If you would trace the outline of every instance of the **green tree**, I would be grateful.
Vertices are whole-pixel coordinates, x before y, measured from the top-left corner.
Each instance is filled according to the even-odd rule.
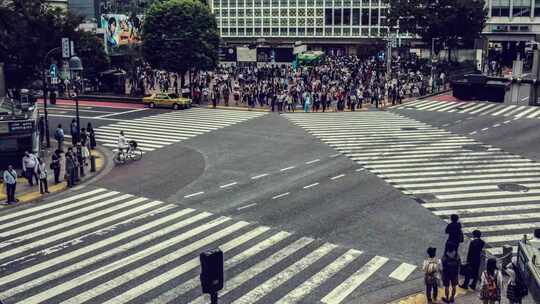
[[[109,67],[110,61],[105,51],[103,40],[94,34],[89,32],[79,32],[75,41],[76,51],[77,55],[80,57],[85,69],[84,74],[85,78],[91,79],[97,76],[101,72],[106,71]]]
[[[427,45],[431,45],[432,38],[437,38],[436,53],[440,50],[442,46],[446,46],[450,51],[458,47],[471,47],[475,39],[479,37],[487,18],[487,13],[484,0],[396,0],[392,2],[388,18],[390,26],[395,27],[399,27],[400,32],[407,32],[417,36],[423,40]]]
[[[216,20],[207,5],[198,0],[166,0],[153,3],[146,14],[142,36],[142,50],[144,58],[151,66],[155,68],[178,73],[181,78],[181,83],[183,88],[185,73],[191,70],[206,70],[214,68],[218,62],[218,51],[220,38],[218,34]]]
[[[56,47],[60,46],[61,38],[66,37],[72,38],[76,37],[75,28],[83,21],[80,17],[67,13],[57,8],[52,8],[46,5],[45,0],[14,0],[5,2],[0,5],[0,42],[0,62],[5,62],[7,88],[18,90],[33,80],[40,79],[44,66],[44,58],[47,52]],[[51,56],[58,58],[60,54],[56,53]]]

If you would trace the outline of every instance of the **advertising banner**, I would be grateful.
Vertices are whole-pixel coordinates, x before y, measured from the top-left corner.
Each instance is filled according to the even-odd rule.
[[[101,17],[101,26],[105,31],[106,50],[110,54],[117,53],[120,46],[138,43],[141,43],[141,34],[143,19],[143,15],[133,15],[129,16],[121,14],[103,14]]]

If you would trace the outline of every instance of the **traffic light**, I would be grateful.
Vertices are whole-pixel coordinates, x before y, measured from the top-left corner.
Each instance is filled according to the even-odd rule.
[[[200,277],[202,288],[203,293],[215,294],[223,288],[224,281],[223,266],[223,252],[219,249],[216,249],[200,253],[201,271]]]

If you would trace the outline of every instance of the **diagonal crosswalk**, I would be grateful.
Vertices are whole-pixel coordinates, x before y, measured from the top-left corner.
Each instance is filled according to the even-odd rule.
[[[254,118],[266,115],[266,113],[261,112],[218,110],[199,108],[192,108],[188,110],[177,111],[140,118],[137,119],[120,121],[116,123],[99,127],[95,129],[96,141],[107,147],[116,148],[120,131],[124,131],[126,138],[137,141],[139,148],[144,152],[148,152],[206,133],[239,123]]]
[[[480,115],[487,115],[514,118],[540,118],[540,108],[531,106],[497,104],[491,103],[464,102],[458,101],[440,101],[418,100],[391,107],[393,109],[405,109],[426,111],[443,112],[467,114]]]
[[[447,220],[452,213],[460,215],[465,233],[471,233],[476,229],[481,230],[493,254],[501,254],[503,245],[514,245],[526,234],[530,235],[535,228],[540,228],[540,184],[537,180],[540,176],[540,165],[533,161],[478,142],[472,139],[449,132],[412,119],[388,112],[368,112],[362,113],[289,114],[285,116],[321,140],[349,157],[406,194],[415,196],[424,202],[423,205],[437,215]]]
[[[363,287],[371,289],[375,286],[415,279],[416,266],[353,249],[243,221],[236,221],[231,218],[106,189],[99,188],[72,193],[64,198],[22,209],[8,210],[0,215],[0,269],[2,276],[0,287],[0,300],[10,303],[209,303],[208,297],[201,294],[199,279],[199,252],[218,247],[224,252],[225,286],[220,295],[222,303],[344,303],[359,296],[364,292]]]

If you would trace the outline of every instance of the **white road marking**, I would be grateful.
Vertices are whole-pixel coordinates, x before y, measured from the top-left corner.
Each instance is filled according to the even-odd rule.
[[[220,186],[221,189],[223,189],[233,186],[237,184],[237,182],[233,182],[225,185]]]
[[[306,164],[312,164],[320,161],[320,159],[316,159],[311,161],[306,162]]]
[[[340,303],[350,294],[358,287],[363,283],[380,268],[388,261],[388,258],[376,256],[366,264],[337,287],[334,289],[320,301],[327,304],[336,304]]]
[[[511,120],[507,120],[507,121],[502,122],[505,124],[511,123]]]
[[[495,127],[495,128],[500,126],[502,125],[498,123],[494,125],[491,127]]]
[[[359,168],[354,171],[359,172],[366,170],[363,168]]]
[[[489,129],[489,127],[488,127],[481,129],[482,132],[485,131]]]
[[[289,195],[290,193],[291,192],[288,192],[272,197],[273,200],[281,198]]]
[[[334,158],[339,156],[342,154],[340,153],[336,153],[338,154],[334,154],[329,156],[330,158]]]
[[[336,176],[335,176],[329,179],[333,180],[336,180],[345,176],[347,176],[345,174],[341,174]]]
[[[184,196],[184,198],[189,198],[204,194],[204,192],[202,191],[188,195]]]
[[[149,110],[146,108],[142,108],[140,109],[136,109],[123,112],[121,112],[113,113],[99,116],[96,118],[104,118],[119,115],[131,113],[143,111]]]
[[[291,166],[286,168],[280,169],[280,172],[282,172],[290,170],[295,168],[295,166]]]
[[[352,249],[346,252],[324,268],[297,287],[286,295],[280,299],[274,304],[290,304],[299,302],[303,298],[314,290],[319,286],[324,283],[327,279],[333,276],[361,255],[363,252]]]
[[[314,239],[303,237],[258,263],[232,278],[228,278],[227,283],[220,292],[220,296],[223,296],[266,270],[313,242]],[[203,295],[191,302],[191,304],[204,304],[208,303],[207,296]]]
[[[252,180],[260,179],[260,178],[268,176],[270,174],[265,173],[263,174],[262,174],[255,176],[251,177]]]
[[[308,189],[316,186],[320,184],[317,182],[312,184],[302,187],[304,188],[302,189]]]
[[[256,205],[257,205],[257,203],[253,203],[248,205],[247,205],[237,208],[238,211],[248,208],[252,207]]]
[[[417,267],[414,265],[406,263],[402,263],[399,267],[394,270],[388,277],[393,278],[402,282],[406,280],[407,278]]]

